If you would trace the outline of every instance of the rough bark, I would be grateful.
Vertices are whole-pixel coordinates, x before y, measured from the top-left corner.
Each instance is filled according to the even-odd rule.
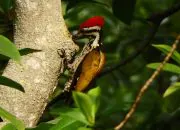
[[[19,91],[2,85],[0,87],[0,106],[15,115],[19,118],[24,121],[27,127],[35,126],[43,112],[47,103],[49,97],[52,93],[56,86],[60,68],[62,67],[60,63],[60,58],[57,52],[58,49],[65,47],[66,51],[70,53],[78,48],[73,42],[69,34],[64,22],[61,9],[61,2],[58,0],[16,0],[16,11],[17,17],[15,23],[15,36],[14,34],[15,43],[18,48],[30,48],[34,49],[43,50],[40,52],[33,53],[22,57],[21,64],[18,64],[11,60],[9,61],[8,65],[4,71],[3,75],[20,83],[25,89],[25,94]]]

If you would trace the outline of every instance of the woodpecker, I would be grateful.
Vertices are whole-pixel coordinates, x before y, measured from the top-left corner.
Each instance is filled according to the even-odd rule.
[[[101,34],[102,28],[104,24],[104,18],[100,16],[95,16],[90,18],[81,24],[80,26],[77,34],[73,35],[73,39],[78,39],[83,37],[87,37],[90,41],[84,45],[84,46],[81,52],[75,57],[71,67],[67,67],[72,74],[68,81],[66,83],[62,94],[58,96],[54,99],[48,105],[50,106],[61,99],[65,99],[65,102],[70,103],[71,101],[71,95],[72,90],[83,92],[89,87],[89,85],[102,69],[104,65],[105,61],[105,55],[102,49]],[[65,59],[65,51],[60,49],[60,53],[61,58]],[[64,62],[67,63],[69,62]]]
[[[66,82],[63,92],[66,93],[68,93],[72,91],[73,90],[77,91],[81,91],[81,92],[87,89],[89,85],[95,77],[96,77],[103,67],[105,62],[105,55],[103,51],[102,50],[101,33],[103,25],[104,25],[104,18],[100,16],[95,16],[90,18],[81,24],[80,25],[79,29],[77,34],[73,35],[73,39],[79,39],[83,37],[87,37],[90,41],[84,45],[84,46],[81,52],[75,57],[73,62],[70,66],[69,69],[72,74],[68,81],[69,82]]]
[[[80,25],[78,33],[75,36],[75,38],[87,37],[87,38],[91,39],[89,43],[87,43],[87,46],[89,46],[89,50],[87,54],[86,53],[81,63],[77,68],[77,73],[76,71],[73,80],[74,78],[73,88],[77,91],[83,91],[87,89],[92,80],[96,77],[103,67],[105,62],[105,55],[103,51],[102,50],[102,45],[101,36],[102,28],[104,24],[104,18],[101,16],[96,16],[92,17],[87,20]],[[86,52],[82,52],[83,54]],[[85,47],[86,49],[86,44]],[[83,49],[82,51],[84,51]]]

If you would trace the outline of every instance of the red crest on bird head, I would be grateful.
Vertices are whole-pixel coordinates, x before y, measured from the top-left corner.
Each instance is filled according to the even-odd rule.
[[[102,27],[104,24],[104,18],[101,16],[95,16],[93,17],[92,17],[87,20],[80,25],[80,29],[91,27],[96,26]]]

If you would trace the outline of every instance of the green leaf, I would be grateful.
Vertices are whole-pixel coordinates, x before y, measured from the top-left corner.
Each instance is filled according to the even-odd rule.
[[[93,113],[94,117],[100,105],[100,98],[99,97],[101,92],[100,87],[97,87],[88,91],[88,94],[93,102],[92,110],[93,109],[92,111],[94,114]]]
[[[11,9],[13,1],[11,0],[1,0],[0,3],[2,9],[3,7],[3,11],[6,12],[7,12]]]
[[[163,95],[164,99],[163,97],[163,107],[164,111],[169,112],[173,112],[177,110],[179,107],[180,109],[180,103],[178,99],[179,99],[180,91],[180,82],[178,82],[174,84],[167,89]]]
[[[20,49],[19,52],[21,56],[33,53],[42,51],[40,50],[28,48],[22,48],[24,49]],[[9,60],[9,57],[5,56],[0,54],[0,60]]]
[[[70,117],[66,117],[68,116],[64,117],[64,115],[61,120],[53,127],[49,130],[74,130],[78,128],[80,126],[82,126],[82,123],[78,121],[77,120]]]
[[[55,124],[45,123],[40,123],[37,127],[33,128],[26,128],[26,130],[50,130],[54,125]]]
[[[164,98],[178,91],[180,91],[180,82],[178,82],[174,84],[167,89],[163,95]]]
[[[3,126],[1,130],[17,130],[15,126],[13,124],[9,123],[7,125]]]
[[[173,73],[180,74],[180,67],[177,66],[173,64],[167,63],[166,63],[163,68],[164,71],[172,72]],[[161,63],[151,63],[147,65],[147,67],[153,69],[157,69]]]
[[[161,51],[165,54],[168,54],[169,51],[170,53],[171,47],[167,45],[160,44],[158,45],[153,45],[153,46]],[[180,53],[179,53],[176,51],[175,50],[172,56],[173,61],[174,59],[179,65],[180,63]]]
[[[25,92],[25,91],[21,84],[18,83],[6,77],[2,76],[0,76],[0,84],[3,85],[13,88],[17,89],[23,92]]]
[[[114,15],[117,17],[123,22],[127,24],[130,24],[133,18],[134,11],[136,3],[136,0],[113,0],[113,4],[112,7]]]
[[[87,94],[94,100],[96,100],[100,95],[101,91],[100,87],[95,87],[97,88],[90,89]]]
[[[80,109],[85,116],[88,121],[90,125],[94,125],[95,121],[95,113],[93,111],[93,102],[90,97],[91,96],[89,96],[85,94],[80,92],[75,92],[74,90],[73,94],[73,98],[76,104]]]
[[[63,108],[58,108],[51,110],[52,115],[53,114],[57,114],[58,113],[62,116],[67,116],[71,118],[84,123],[88,125],[89,125],[89,123],[84,115],[80,110],[79,108],[75,108],[61,107]]]
[[[20,54],[16,47],[10,40],[5,37],[1,35],[0,36],[0,54],[4,55],[13,59],[18,62],[20,62]]]
[[[61,116],[58,117],[52,120],[50,120],[47,122],[45,123],[49,124],[53,124],[53,125],[58,123],[62,118]]]
[[[81,127],[79,128],[77,129],[79,130],[94,130],[91,128]]]
[[[18,130],[25,130],[25,126],[23,122],[15,117],[15,116],[8,112],[2,108],[0,106],[0,117],[4,118],[11,122],[17,129]]]

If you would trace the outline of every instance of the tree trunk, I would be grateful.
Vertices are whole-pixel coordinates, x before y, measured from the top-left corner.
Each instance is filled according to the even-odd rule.
[[[3,75],[20,83],[25,89],[25,94],[19,91],[2,85],[0,85],[0,106],[2,107],[16,116],[20,119],[23,120],[27,127],[31,127],[36,125],[43,112],[48,101],[49,96],[51,95],[57,84],[59,73],[60,68],[63,67],[60,63],[61,60],[57,52],[58,49],[65,47],[65,50],[70,53],[78,48],[73,42],[69,34],[64,22],[61,9],[61,0],[16,0],[16,11],[17,17],[15,23],[15,33],[14,37],[16,46],[21,49],[24,48],[28,48],[37,49],[42,51],[29,54],[25,56],[22,56],[21,64],[18,64],[11,60],[9,61],[8,65],[4,71]]]

